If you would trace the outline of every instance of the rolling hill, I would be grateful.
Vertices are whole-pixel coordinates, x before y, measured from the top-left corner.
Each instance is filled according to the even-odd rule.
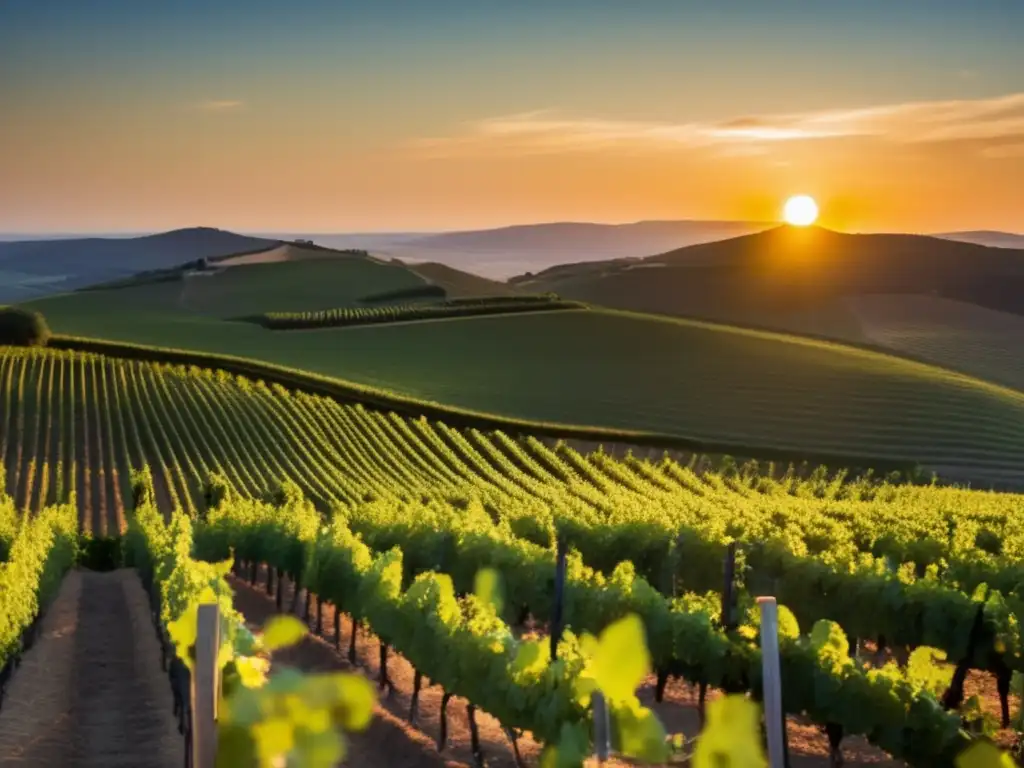
[[[1017,482],[1018,451],[1024,452],[1024,395],[949,371],[874,352],[804,338],[652,315],[600,309],[439,319],[405,323],[274,332],[240,319],[266,312],[306,312],[358,305],[370,294],[405,293],[434,280],[451,292],[488,292],[493,284],[442,265],[419,266],[288,243],[254,254],[215,261],[210,270],[177,273],[174,279],[60,295],[31,302],[60,334],[243,357],[370,388],[382,398],[551,427],[604,430],[625,440],[650,434],[679,444],[736,448],[754,455],[869,457],[886,462],[921,462],[950,476],[984,482]],[[924,238],[869,237],[868,241],[827,231],[779,229],[719,243],[691,247],[643,260],[555,269],[514,286],[526,293],[552,289],[569,299],[586,295],[593,304],[661,299],[665,312],[677,311],[681,299],[735,321],[738,310],[763,324],[786,315],[805,321],[815,311],[834,336],[870,340],[862,329],[868,308],[847,302],[846,290],[921,285],[963,290],[981,285],[962,278],[962,249],[983,257],[984,274],[999,275],[1004,287],[1014,279],[1015,252]],[[942,244],[947,250],[924,271],[920,242]],[[867,260],[856,256],[874,243],[884,247]],[[909,253],[902,262],[885,261]]]
[[[446,233],[391,242],[372,249],[376,252],[411,261],[433,261],[468,270],[489,278],[503,280],[527,271],[536,272],[561,263],[598,261],[621,258],[634,258],[691,244],[725,239],[767,228],[769,224],[737,221],[644,221],[618,225],[568,222],[514,226],[495,229]]]
[[[724,446],[756,455],[867,457],[884,462],[917,462],[942,469],[948,476],[1003,483],[1015,481],[1024,449],[1024,396],[960,375],[894,357],[823,342],[690,321],[596,309],[440,320],[280,333],[232,319],[258,305],[290,306],[335,300],[324,273],[303,272],[336,266],[331,259],[233,267],[220,276],[193,278],[199,285],[216,287],[218,279],[232,282],[216,292],[172,301],[166,284],[70,294],[33,302],[58,333],[226,355],[267,362],[370,388],[384,396],[477,414],[556,427],[607,430],[609,438],[627,442],[645,433],[687,445]],[[365,264],[347,290],[351,297],[367,290]],[[400,266],[388,265],[404,281]],[[279,270],[293,270],[287,280]]]
[[[0,302],[17,302],[52,293],[71,290],[96,283],[124,278],[143,271],[163,269],[199,259],[209,259],[274,247],[279,241],[250,237],[212,228],[198,227],[138,237],[122,238],[85,238],[0,242]]]
[[[971,231],[944,233],[933,235],[936,237],[994,247],[1024,249],[1024,234],[1019,234],[995,231],[981,230],[983,231]]]
[[[510,295],[517,293],[516,289],[506,283],[481,277],[440,263],[439,262],[409,264],[411,270],[430,282],[443,288],[449,297],[497,296]]]
[[[865,337],[870,341],[905,355],[953,369],[967,371],[981,378],[1024,391],[1024,363],[1018,351],[1024,348],[1024,316],[990,310],[976,305],[932,296],[897,295],[875,294],[848,298],[845,303],[856,314]]]
[[[719,242],[696,245],[637,260],[560,266],[532,276],[524,275],[510,281],[519,288],[533,292],[554,291],[568,298],[630,310],[687,316],[859,342],[869,342],[857,316],[842,299],[846,297],[879,294],[904,294],[937,296],[999,311],[1024,314],[1024,252],[915,235],[850,235],[817,228],[779,228]]]

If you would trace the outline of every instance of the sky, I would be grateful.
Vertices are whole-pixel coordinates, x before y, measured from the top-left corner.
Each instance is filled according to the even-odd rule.
[[[177,0],[167,3],[108,0],[0,0],[0,232],[139,232],[203,225],[243,231],[316,232],[467,229],[546,221],[624,222],[649,219],[778,219],[785,197],[803,192],[818,199],[824,225],[849,231],[1024,230],[1024,1],[1020,0],[421,0]]]

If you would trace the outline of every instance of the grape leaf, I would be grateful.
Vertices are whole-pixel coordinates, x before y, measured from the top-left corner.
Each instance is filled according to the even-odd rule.
[[[290,615],[279,615],[271,618],[267,623],[262,634],[262,644],[266,650],[272,651],[293,645],[303,638],[308,632],[306,625],[297,618]]]

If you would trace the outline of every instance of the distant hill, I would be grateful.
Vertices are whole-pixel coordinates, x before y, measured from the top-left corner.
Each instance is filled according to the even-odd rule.
[[[0,302],[15,302],[129,276],[139,272],[166,268],[198,259],[210,259],[277,246],[279,241],[241,235],[213,228],[197,227],[138,237],[120,238],[85,238],[0,242]]]
[[[410,269],[430,282],[443,288],[447,296],[451,298],[482,296],[490,296],[509,295],[517,292],[514,288],[505,283],[491,280],[438,263],[410,264]]]
[[[427,300],[515,294],[514,288],[439,264],[408,265],[396,260],[383,260],[358,249],[343,251],[303,242],[283,242],[273,247],[207,259],[204,265],[189,264],[134,274],[127,278],[90,285],[79,291],[41,298],[27,303],[54,318],[69,314],[79,318],[92,314],[126,321],[126,312],[138,323],[158,314],[160,321],[196,330],[200,318],[230,321],[275,312],[310,312],[365,305],[371,297],[392,295],[406,303],[427,287],[435,290]]]
[[[994,247],[1018,249],[1024,249],[1024,234],[1020,234],[992,231],[966,231],[962,232],[943,233],[934,235],[936,237]]]
[[[871,340],[845,297],[878,294],[909,294],[939,297],[1024,316],[1024,250],[1002,249],[919,235],[850,235],[819,228],[779,228],[714,243],[700,244],[641,259],[593,264],[562,265],[531,276],[520,276],[509,282],[527,292],[556,292],[564,297],[617,308],[700,318],[870,344]]]
[[[432,261],[467,270],[492,279],[503,280],[524,272],[537,272],[564,262],[589,262],[631,257],[636,258],[688,245],[730,238],[768,228],[770,224],[738,221],[685,221],[648,221],[618,225],[586,223],[555,223],[514,226],[494,229],[445,233],[381,244],[370,250],[411,261]]]

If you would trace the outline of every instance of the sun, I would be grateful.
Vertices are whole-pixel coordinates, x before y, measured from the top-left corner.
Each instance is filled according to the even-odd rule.
[[[819,211],[817,204],[812,197],[805,195],[796,195],[787,199],[784,206],[784,219],[788,224],[796,226],[807,226],[812,224],[817,220]]]

